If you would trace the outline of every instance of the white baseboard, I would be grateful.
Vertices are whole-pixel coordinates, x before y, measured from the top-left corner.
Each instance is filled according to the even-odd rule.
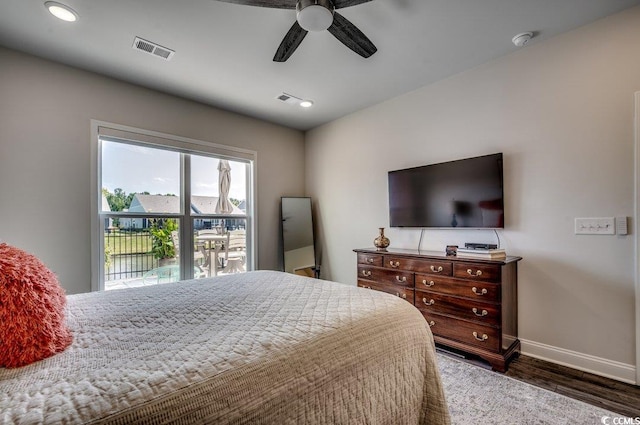
[[[640,384],[636,380],[636,366],[606,359],[540,343],[528,340],[520,339],[521,343],[521,352],[525,355],[558,364],[624,382],[637,385]]]

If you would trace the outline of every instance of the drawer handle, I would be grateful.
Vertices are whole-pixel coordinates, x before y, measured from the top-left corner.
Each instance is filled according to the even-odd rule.
[[[401,298],[406,300],[407,297],[406,294],[395,293],[397,294],[395,295]]]
[[[406,276],[404,276],[401,278],[400,276],[396,275],[396,277],[395,277],[397,281],[397,282],[402,283],[406,283],[407,279]]]
[[[481,313],[478,313],[478,309],[474,307],[473,309],[472,307],[472,312],[477,316],[482,317],[486,316],[488,314],[487,310],[482,309]]]
[[[400,264],[400,263],[401,262],[397,261],[390,260],[389,263],[392,268],[399,268]]]
[[[432,299],[431,298],[428,302],[426,298],[423,298],[423,303],[426,305],[432,305],[436,302]]]
[[[475,294],[480,296],[485,295],[487,294],[487,290],[486,288],[482,288],[482,290],[480,291],[475,287],[473,287],[472,290],[474,293]]]
[[[436,268],[433,264],[432,266],[431,264],[430,269],[432,272],[436,272],[438,273],[443,271],[443,267],[441,266],[439,266],[436,270]]]
[[[422,281],[423,284],[428,287],[431,287],[435,285],[435,282],[433,281],[428,281],[428,283],[426,279]]]
[[[480,270],[476,270],[475,274],[472,269],[467,269],[467,271],[468,275],[473,276],[474,276],[478,277],[482,275],[482,271]]]
[[[473,334],[474,338],[479,341],[485,341],[489,338],[486,334],[482,334],[482,336],[480,337],[478,337],[478,333],[474,331]]]
[[[366,262],[371,264],[374,263],[374,259],[372,258],[367,258]]]
[[[368,270],[362,270],[362,275],[366,277],[370,277],[372,274],[372,272]]]
[[[434,323],[436,322],[432,320],[428,322],[429,326],[431,327],[435,326],[436,323]]]

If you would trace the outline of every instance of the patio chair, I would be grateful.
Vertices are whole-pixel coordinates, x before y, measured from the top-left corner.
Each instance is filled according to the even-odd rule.
[[[205,260],[205,256],[201,249],[197,249],[194,253],[194,278],[199,278],[207,276],[207,270],[206,266],[202,264]],[[175,258],[179,259],[180,255],[180,251],[179,236],[178,231],[172,231],[171,236],[174,247],[175,253]]]
[[[223,260],[224,268],[222,269],[222,273],[239,273],[245,271],[246,259],[246,234],[245,230],[235,230],[227,233],[227,239],[223,251],[219,253],[219,258]]]

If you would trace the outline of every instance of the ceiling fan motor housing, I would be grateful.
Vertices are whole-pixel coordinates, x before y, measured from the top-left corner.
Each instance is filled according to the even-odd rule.
[[[329,28],[333,22],[334,6],[330,0],[299,0],[296,5],[297,17],[298,24],[304,29],[308,31],[323,31]]]

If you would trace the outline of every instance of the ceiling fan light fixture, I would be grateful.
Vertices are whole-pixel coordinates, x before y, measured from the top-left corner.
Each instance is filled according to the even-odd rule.
[[[308,31],[323,31],[329,28],[333,22],[333,5],[327,0],[299,0],[296,6],[297,12],[297,19],[299,26]]]
[[[79,15],[72,9],[70,7],[60,3],[52,1],[45,2],[45,6],[50,13],[59,19],[68,22],[74,22],[79,19]]]

